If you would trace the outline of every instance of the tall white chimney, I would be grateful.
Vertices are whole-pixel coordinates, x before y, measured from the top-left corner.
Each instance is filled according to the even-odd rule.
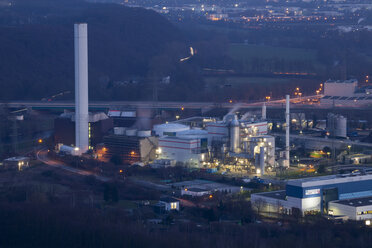
[[[87,23],[74,24],[74,37],[75,59],[75,136],[76,140],[75,144],[80,154],[86,152],[89,148],[89,127],[88,120],[89,122],[88,103],[88,52],[87,29]]]
[[[285,156],[285,166],[289,167],[290,163],[290,96],[288,95],[286,95],[286,110],[285,114],[286,118],[286,139]]]
[[[266,105],[265,102],[262,106],[262,120],[266,120]]]
[[[265,173],[265,147],[261,146],[260,149],[260,167],[261,175],[264,175]]]

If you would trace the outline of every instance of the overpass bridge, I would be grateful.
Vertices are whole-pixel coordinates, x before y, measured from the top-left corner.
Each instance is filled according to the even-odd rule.
[[[144,101],[89,101],[89,110],[105,110],[119,108],[131,108],[162,109],[167,109],[171,110],[180,109],[202,109],[206,110],[216,108],[224,108],[228,109],[235,108],[240,108],[259,109],[265,103],[267,107],[280,109],[284,107],[285,99],[279,99],[279,100],[247,102],[226,102],[222,103],[212,102],[190,102]],[[10,101],[8,102],[0,102],[0,104],[5,104],[10,108],[27,108],[37,110],[53,110],[74,109],[75,105],[74,101]],[[307,99],[311,100],[320,98],[320,95],[311,96],[291,99],[292,108],[321,108],[321,105],[314,105],[312,101],[308,102],[303,99]]]

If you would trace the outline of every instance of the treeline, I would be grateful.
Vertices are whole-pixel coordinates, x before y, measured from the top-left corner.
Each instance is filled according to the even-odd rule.
[[[118,100],[133,99],[153,99],[154,83],[158,83],[163,77],[171,75],[173,84],[169,86],[177,94],[181,92],[186,93],[198,86],[199,81],[197,68],[191,64],[181,65],[177,63],[180,58],[188,56],[188,47],[181,32],[167,20],[154,12],[139,8],[128,8],[121,5],[107,4],[92,4],[81,1],[48,1],[44,0],[32,1],[17,0],[12,6],[0,7],[0,80],[0,99],[37,99],[46,98],[57,93],[68,90],[73,92],[74,86],[73,24],[77,22],[87,22],[89,37],[89,70],[90,98],[95,99],[114,99]],[[142,84],[118,86],[114,83],[128,81]],[[69,94],[66,98],[73,98],[73,94]]]
[[[152,228],[140,222],[133,222],[121,211],[108,210],[104,213],[96,209],[74,208],[63,205],[58,206],[49,204],[11,203],[1,203],[0,208],[0,247],[91,247],[181,247],[213,247],[217,248],[238,247],[284,247],[308,248],[317,247],[357,247],[364,248],[369,247],[372,240],[371,231],[367,228],[361,228],[356,224],[335,225],[325,220],[316,220],[316,224],[310,219],[301,224],[290,224],[284,227],[271,224],[252,224],[238,225],[230,223],[224,223],[212,222],[206,226],[198,227],[190,223],[186,223],[173,226],[169,225],[164,228]],[[233,210],[240,210],[232,206]]]

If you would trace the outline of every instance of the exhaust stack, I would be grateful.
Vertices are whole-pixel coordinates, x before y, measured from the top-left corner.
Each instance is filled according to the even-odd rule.
[[[260,147],[260,163],[259,167],[260,165],[261,176],[265,174],[265,147],[261,146],[263,147]]]
[[[286,110],[285,114],[286,118],[286,139],[285,156],[285,166],[288,167],[289,167],[290,163],[290,96],[288,95],[286,95]]]
[[[266,120],[266,105],[265,102],[262,106],[262,120]]]
[[[87,29],[87,23],[83,23],[79,24],[74,24],[74,37],[75,59],[75,141],[76,149],[81,154],[85,152],[89,149],[89,129],[88,100],[88,52]]]

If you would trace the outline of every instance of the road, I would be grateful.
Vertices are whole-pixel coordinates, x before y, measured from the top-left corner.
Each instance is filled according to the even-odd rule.
[[[300,139],[304,140],[321,142],[326,143],[343,144],[347,146],[348,145],[357,146],[368,147],[372,147],[372,143],[359,142],[343,139],[342,140],[338,139],[327,138],[315,137],[303,135],[290,134],[290,139]],[[279,133],[272,133],[273,136],[285,137],[285,134]]]
[[[52,167],[59,168],[66,171],[83,176],[93,176],[98,180],[102,182],[107,182],[111,180],[110,178],[102,176],[100,176],[90,171],[78,169],[67,165],[62,163],[62,162],[50,159],[47,155],[47,149],[40,149],[36,154],[36,159]]]
[[[62,163],[62,162],[50,159],[47,155],[47,150],[45,149],[40,149],[36,154],[37,159],[47,165],[57,168],[59,168],[72,173],[83,176],[93,176],[98,180],[102,182],[107,182],[112,180],[111,178],[98,175],[90,171],[75,168]],[[146,188],[154,189],[162,191],[171,189],[171,187],[167,185],[158,184],[148,181],[132,178],[134,179],[130,179],[130,181]]]
[[[265,103],[268,107],[277,108],[283,108],[283,104],[285,103],[285,99],[281,99],[277,100],[272,100],[268,102],[261,101],[251,102],[227,102],[223,103],[207,102],[175,102],[133,101],[90,101],[88,106],[92,109],[108,109],[117,107],[140,108],[150,108],[178,109],[182,108],[189,109],[196,109],[225,108],[229,109],[233,107],[246,108],[250,108],[261,107]],[[8,102],[4,102],[0,103],[1,104],[5,104],[12,108],[25,108],[23,107],[32,108],[46,109],[49,108],[68,108],[72,109],[75,107],[75,103],[72,101],[12,101]],[[297,103],[304,99],[316,99],[321,97],[321,95],[315,95],[299,98],[295,98],[291,99],[291,103]],[[294,108],[301,106],[322,107],[319,105],[292,104]]]
[[[129,180],[134,183],[138,185],[142,186],[146,188],[153,189],[161,191],[166,191],[171,189],[172,188],[168,185],[159,184],[144,180],[142,180],[134,178],[130,178]]]

